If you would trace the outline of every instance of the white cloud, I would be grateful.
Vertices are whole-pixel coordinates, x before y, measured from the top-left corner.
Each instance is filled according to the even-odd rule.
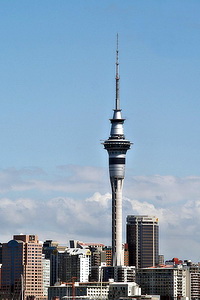
[[[3,241],[9,240],[13,234],[24,233],[33,233],[38,234],[40,239],[55,239],[65,243],[70,239],[79,239],[85,241],[97,241],[110,245],[111,235],[111,197],[109,179],[103,170],[87,167],[69,166],[63,166],[58,168],[53,176],[39,169],[24,169],[20,170],[10,169],[0,171],[0,234]],[[124,223],[123,228],[125,232],[125,217],[129,214],[137,214],[154,215],[159,218],[160,226],[161,250],[168,258],[181,255],[188,259],[199,260],[200,235],[199,231],[200,223],[200,177],[193,176],[182,178],[171,176],[154,175],[156,176],[136,176],[125,179],[123,206]],[[185,242],[190,243],[191,247],[186,247]]]
[[[106,195],[102,195],[98,192],[97,192],[91,197],[86,199],[86,202],[95,202],[99,203],[100,207],[101,206],[107,207],[108,205],[108,200],[109,202],[112,198],[111,194],[109,193],[104,194]]]
[[[152,204],[146,201],[131,200],[127,198],[125,198],[125,201],[127,201],[131,204],[132,210],[132,214],[139,215],[146,215],[155,216],[159,218],[159,222],[161,225],[166,227],[169,224],[173,224],[174,226],[177,222],[176,214],[171,210],[166,208],[159,208]]]
[[[129,198],[133,195],[136,199],[141,199],[155,202],[162,205],[166,205],[170,202],[176,205],[178,201],[185,201],[189,199],[200,199],[200,177],[190,176],[181,178],[173,176],[167,176],[155,175],[153,176],[135,176],[131,178],[132,179],[127,178],[126,183],[126,194]]]

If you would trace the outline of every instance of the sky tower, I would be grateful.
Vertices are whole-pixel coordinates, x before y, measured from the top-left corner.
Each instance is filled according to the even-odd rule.
[[[110,179],[112,191],[112,247],[113,257],[112,255],[113,266],[118,266],[123,265],[122,250],[122,193],[123,183],[125,175],[125,163],[126,153],[129,148],[130,150],[131,142],[125,139],[123,127],[124,119],[122,118],[120,106],[119,87],[119,77],[118,40],[118,35],[117,37],[116,62],[116,96],[114,112],[111,120],[111,126],[110,137],[103,142],[104,148],[108,151],[109,159],[109,169]]]

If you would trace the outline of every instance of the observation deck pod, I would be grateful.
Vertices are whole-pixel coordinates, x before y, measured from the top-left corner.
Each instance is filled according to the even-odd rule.
[[[109,170],[110,176],[111,178],[115,178],[124,179],[125,173],[126,153],[129,148],[130,150],[131,143],[130,141],[121,139],[114,139],[113,138],[106,140],[103,144],[105,149],[107,150],[109,157]]]
[[[123,140],[119,138],[119,139],[113,137],[109,139],[105,141],[104,140],[103,146],[104,144],[104,150],[105,148],[108,152],[109,153],[113,151],[119,151],[119,154],[126,154],[127,150],[129,150],[131,146],[132,143],[131,142],[127,140]]]

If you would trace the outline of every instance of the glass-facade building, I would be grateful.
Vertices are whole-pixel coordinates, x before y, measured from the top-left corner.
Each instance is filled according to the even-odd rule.
[[[158,220],[155,216],[139,215],[128,215],[127,217],[126,230],[126,234],[129,253],[129,265],[138,268],[142,268],[154,266],[158,265],[159,259],[159,229]]]

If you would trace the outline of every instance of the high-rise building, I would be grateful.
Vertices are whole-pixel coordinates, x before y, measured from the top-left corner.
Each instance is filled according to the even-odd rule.
[[[43,253],[42,257],[43,273],[43,292],[44,296],[48,297],[48,289],[50,285],[50,261],[49,259],[45,259],[45,255]]]
[[[64,251],[59,251],[58,254],[58,274],[60,281],[65,282],[72,282],[75,278],[75,281],[80,282],[87,282],[89,281],[89,277],[91,270],[91,251],[88,249],[73,248],[69,248]]]
[[[124,245],[124,266],[129,266],[129,256],[128,245],[126,242]]]
[[[59,281],[58,270],[58,258],[59,260],[58,253],[60,251],[65,251],[65,250],[67,247],[67,245],[61,245],[57,242],[52,240],[46,240],[43,244],[43,254],[45,255],[45,259],[51,260],[50,261],[50,285],[54,285],[55,283]]]
[[[190,299],[193,300],[200,299],[200,266],[198,265],[192,264],[189,266],[190,278],[189,282],[190,284]]]
[[[110,246],[106,246],[102,249],[106,252],[106,266],[112,266],[112,247]]]
[[[91,252],[91,267],[98,266],[106,265],[106,252],[101,249],[103,248],[90,247],[89,248]]]
[[[118,42],[117,40],[116,61],[116,95],[114,112],[113,117],[110,121],[111,121],[111,126],[110,137],[103,142],[104,147],[107,151],[109,156],[109,167],[110,179],[112,191],[112,262],[113,266],[118,266],[123,265],[122,242],[122,191],[123,183],[125,175],[125,165],[126,153],[129,148],[130,150],[131,142],[125,138],[123,128],[123,124],[125,119],[122,118],[120,105],[119,88],[119,71],[118,48]]]
[[[8,295],[8,297],[14,297],[11,299],[20,299],[23,293],[25,299],[32,297],[35,299],[45,299],[43,288],[43,277],[42,254],[42,245],[39,241],[37,235],[15,235],[12,240],[7,243],[3,243],[2,254],[2,291],[4,295]]]
[[[127,229],[126,231],[128,248],[129,252],[129,265],[137,268],[141,268],[154,266],[158,265],[159,259],[159,230],[158,219],[154,216],[146,216],[128,215],[127,218]]]
[[[50,285],[54,285],[58,280],[58,246],[58,242],[57,242],[50,240],[46,240],[43,244],[43,254],[45,255],[45,259],[49,259],[50,263]]]

